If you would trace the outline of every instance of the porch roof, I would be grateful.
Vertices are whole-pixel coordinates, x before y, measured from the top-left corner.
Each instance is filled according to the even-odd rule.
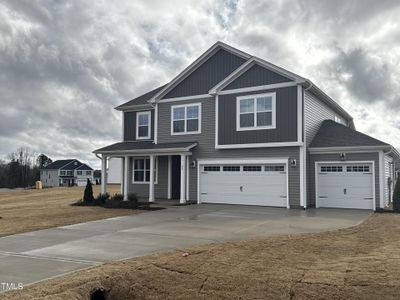
[[[197,142],[189,142],[171,143],[167,143],[155,144],[151,141],[126,141],[113,144],[93,151],[93,153],[98,154],[116,154],[114,155],[123,154],[150,154],[173,153],[181,153],[190,152],[191,149],[197,146]]]

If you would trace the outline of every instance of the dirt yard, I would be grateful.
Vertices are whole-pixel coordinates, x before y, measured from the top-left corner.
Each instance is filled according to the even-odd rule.
[[[59,226],[106,218],[124,215],[135,214],[139,211],[124,209],[107,209],[99,207],[84,207],[70,206],[71,203],[75,202],[83,196],[84,187],[74,187],[70,188],[59,187],[40,190],[26,190],[0,191],[0,236]],[[110,185],[108,191],[111,195],[120,191],[119,185]],[[100,191],[100,186],[94,186],[94,195],[96,196]]]
[[[88,299],[90,292],[102,287],[108,294],[107,299],[273,299],[398,299],[400,295],[400,215],[390,214],[375,214],[362,224],[356,227],[327,233],[274,237],[266,239],[200,246],[189,249],[183,249],[120,262],[111,263],[33,285],[21,291],[4,294],[2,299]],[[188,251],[191,255],[182,257],[182,251]]]

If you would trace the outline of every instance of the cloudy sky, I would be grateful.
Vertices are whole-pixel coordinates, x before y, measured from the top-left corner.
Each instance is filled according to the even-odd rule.
[[[39,153],[44,153],[53,158],[79,158],[99,168],[98,159],[91,153],[94,149],[121,140],[121,115],[113,107],[167,82],[218,40],[220,40],[309,78],[338,102],[355,118],[356,129],[400,147],[400,2],[380,0],[279,1],[247,0],[216,1],[212,0],[75,1],[53,0],[10,0],[0,2],[0,159],[20,146],[27,146]]]

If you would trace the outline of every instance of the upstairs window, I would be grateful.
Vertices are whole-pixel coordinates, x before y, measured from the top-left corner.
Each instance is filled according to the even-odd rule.
[[[92,175],[92,172],[91,171],[86,171],[86,175],[90,175],[88,176]]]
[[[188,134],[195,134],[201,132],[201,103],[196,103],[197,104],[177,105],[171,107],[171,135]]]
[[[147,111],[143,112],[137,112],[136,117],[136,139],[150,139],[151,133],[151,113],[150,111]]]
[[[77,175],[82,175],[82,171],[77,171]]]
[[[237,131],[249,130],[268,129],[272,129],[276,128],[276,93],[270,93],[268,94],[262,94],[256,95],[242,96],[237,98]]]

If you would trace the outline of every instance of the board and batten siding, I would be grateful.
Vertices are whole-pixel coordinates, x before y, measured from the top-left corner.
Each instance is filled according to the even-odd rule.
[[[221,145],[255,143],[288,142],[293,142],[297,141],[297,87],[288,87],[269,90],[265,90],[254,92],[239,93],[223,95],[219,96],[219,106],[218,110],[219,114],[218,135],[219,140],[217,144]],[[254,130],[236,131],[237,104],[237,97],[265,93],[276,93],[276,129],[270,129]]]
[[[374,161],[375,167],[375,188],[376,208],[379,208],[380,204],[380,195],[379,172],[379,154],[374,152],[375,153],[346,153],[346,161],[343,161],[344,162],[340,161],[340,153],[328,154],[310,154],[307,164],[308,166],[308,196],[307,207],[315,207],[316,200],[315,171],[315,162],[328,162],[334,161],[340,163],[345,163],[348,161]]]
[[[223,49],[219,49],[216,53],[184,79],[175,87],[163,97],[164,99],[169,98],[181,97],[195,95],[202,95],[207,94],[209,90],[225,78],[246,61],[245,59]]]
[[[194,149],[190,158],[189,177],[189,200],[197,200],[197,164],[193,168],[190,162],[202,159],[216,159],[217,164],[219,159],[273,158],[292,158],[299,161],[299,147],[260,148],[240,149],[229,149],[219,150],[215,149],[215,98],[209,98],[207,99],[195,100],[173,103],[159,103],[159,116],[164,116],[159,118],[158,137],[158,143],[183,142],[196,142],[199,144]],[[171,135],[171,106],[186,103],[201,103],[202,116],[201,123],[201,134],[176,135]],[[289,167],[289,199],[291,207],[300,207],[300,178],[298,163],[296,167]]]
[[[248,87],[259,86],[287,82],[293,81],[292,80],[263,67],[255,63],[255,65],[251,67],[245,72],[236,79],[226,86],[223,90],[227,90]]]
[[[136,139],[136,117],[137,111],[127,111],[129,112],[124,112],[124,141],[135,141]],[[154,137],[154,109],[150,110],[144,110],[147,111],[151,111],[151,141]],[[145,111],[141,111],[139,112],[143,112]]]
[[[336,112],[331,108],[315,96],[315,95],[308,91],[304,91],[304,119],[305,125],[306,147],[310,144],[318,131],[323,121],[328,119],[335,120],[335,116],[339,116],[347,124],[348,120],[343,116]]]

